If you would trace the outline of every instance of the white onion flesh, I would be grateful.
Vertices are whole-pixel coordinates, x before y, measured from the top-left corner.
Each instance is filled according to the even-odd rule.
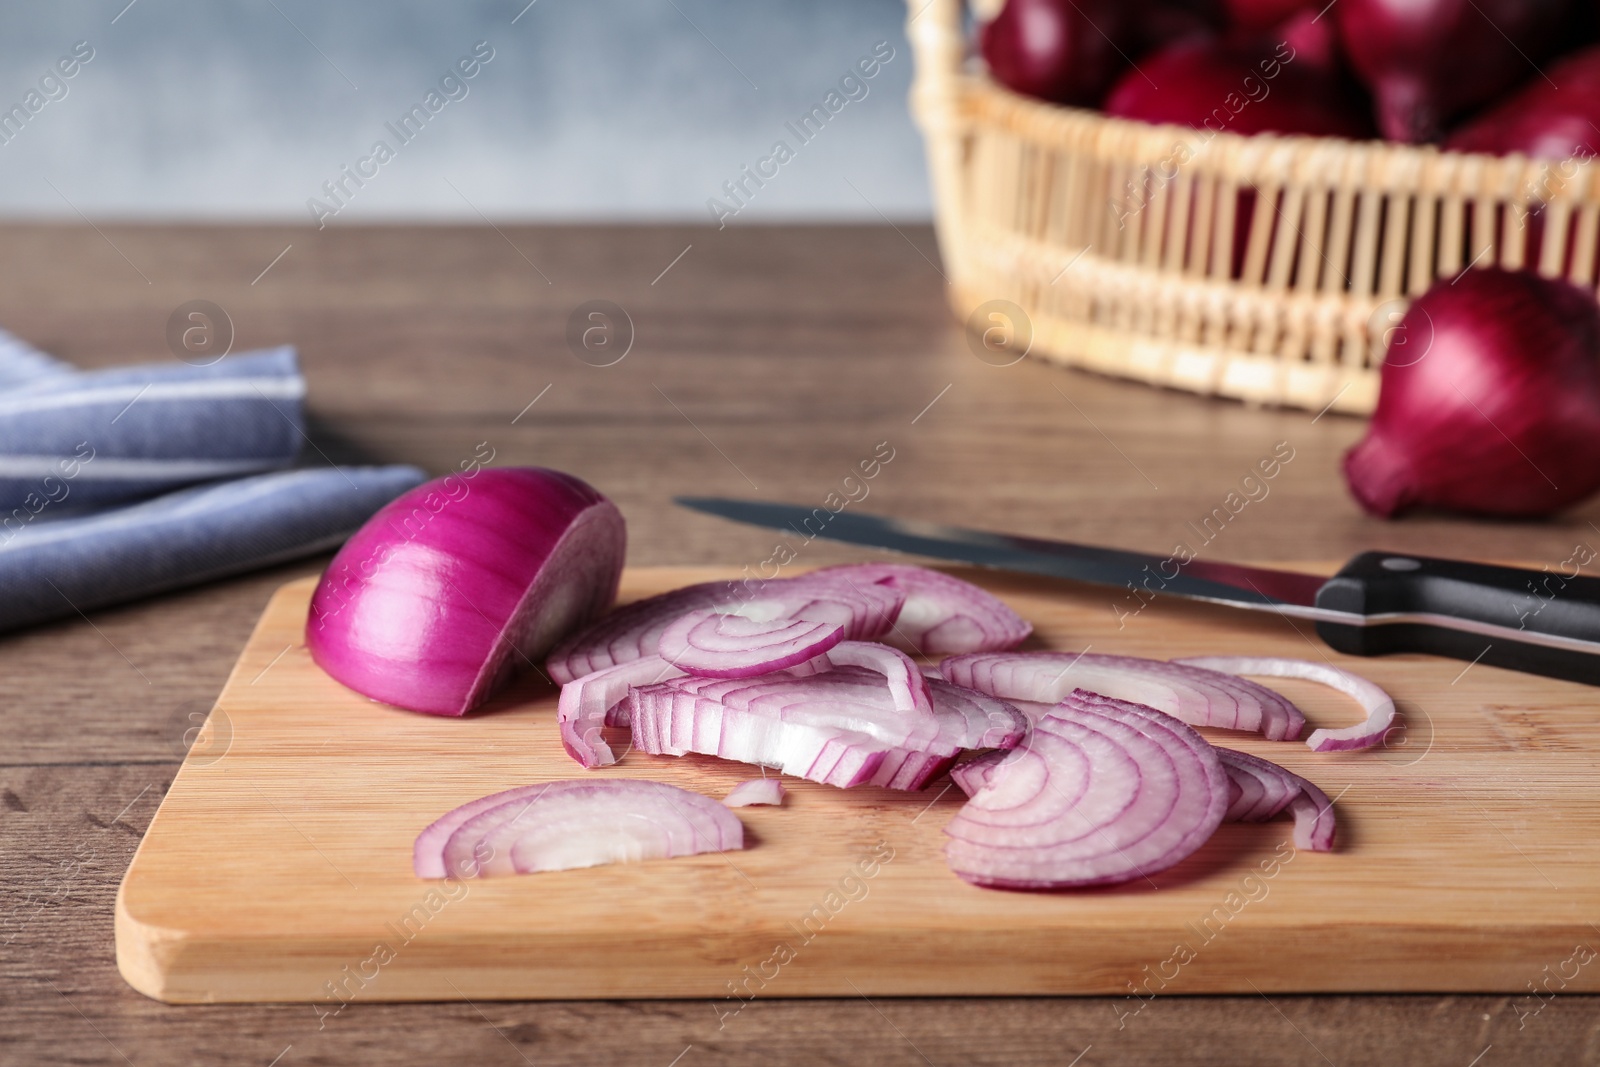
[[[625,718],[620,722],[616,710],[624,707],[631,688],[683,675],[683,671],[658,656],[650,656],[600,670],[563,685],[558,702],[557,718],[563,746],[572,757],[585,767],[590,768],[613,764],[618,759],[602,735],[601,725],[626,726]]]
[[[721,581],[693,585],[623,606],[559,645],[546,662],[547,672],[561,685],[604,668],[659,653],[662,634],[687,613],[706,610],[739,615],[755,621],[794,620],[835,623],[843,627],[846,640],[870,640],[890,630],[904,602],[904,593],[885,584],[861,584],[820,572],[794,578],[759,581]]]
[[[851,564],[827,568],[813,573],[817,576],[837,576],[857,585],[882,584],[902,590],[906,599],[892,630],[881,639],[916,654],[943,655],[1011,649],[1022,643],[1032,632],[1032,625],[987,590],[932,569],[902,564]]]
[[[1295,819],[1294,843],[1297,848],[1329,852],[1334,846],[1336,827],[1332,803],[1324,792],[1313,783],[1272,762],[1244,753],[1218,747],[1217,753],[1233,785],[1233,798],[1225,817],[1226,821],[1265,822],[1287,809]]]
[[[414,869],[420,878],[466,878],[569,869],[743,848],[743,826],[727,807],[705,796],[662,783],[623,779],[557,781],[521,787],[477,800],[451,811],[422,832],[414,845]]]
[[[856,666],[840,666],[819,674],[797,677],[782,673],[746,680],[684,677],[634,689],[629,698],[634,747],[645,753],[672,755],[696,752],[777,769],[791,775],[841,787],[873,783],[899,788],[919,788],[967,748],[1005,747],[1019,741],[1027,726],[1022,715],[1000,701],[938,681],[929,683],[933,718],[906,712],[882,675]]]
[[[708,677],[745,678],[788,668],[815,658],[838,644],[844,636],[845,628],[840,623],[793,619],[757,620],[713,610],[689,612],[665,628],[659,640],[659,656],[686,673]]]
[[[1028,711],[1027,705],[1055,705],[1077,688],[1157,709],[1191,725],[1260,732],[1270,740],[1296,740],[1305,722],[1302,713],[1282,695],[1260,685],[1194,661],[1171,662],[1124,656],[1043,651],[989,653],[949,657],[940,664],[940,671],[949,681],[1014,703]]]
[[[778,778],[758,778],[741,783],[733,788],[724,799],[723,803],[730,808],[757,805],[781,806],[786,791]]]
[[[1312,749],[1319,752],[1359,750],[1373,747],[1381,743],[1397,717],[1393,699],[1378,686],[1367,679],[1331,665],[1290,658],[1268,657],[1233,657],[1213,656],[1192,658],[1176,661],[1183,664],[1238,675],[1293,678],[1317,682],[1342,692],[1359,702],[1366,717],[1362,722],[1345,728],[1315,730],[1305,743]]]
[[[969,775],[977,790],[947,827],[946,861],[959,876],[978,885],[1024,889],[1049,889],[1120,882],[1158,872],[1189,856],[1210,837],[1228,808],[1229,782],[1215,750],[1189,726],[1157,710],[1079,690],[1037,721],[1026,741],[990,767]]]

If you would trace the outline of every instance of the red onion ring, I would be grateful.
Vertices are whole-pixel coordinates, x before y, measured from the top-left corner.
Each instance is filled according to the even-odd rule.
[[[689,612],[665,628],[659,640],[660,657],[687,673],[702,676],[729,678],[750,677],[794,666],[810,660],[836,646],[845,634],[842,624],[784,619],[759,621],[711,610]]]
[[[625,713],[618,715],[618,709],[624,709],[631,688],[681,676],[685,673],[659,656],[650,656],[600,670],[563,685],[558,702],[557,718],[564,749],[585,768],[614,764],[617,758],[601,734],[601,725],[629,726]]]
[[[975,654],[951,657],[940,663],[940,671],[952,683],[1024,705],[1054,705],[1078,688],[1159,710],[1191,725],[1261,732],[1268,740],[1296,740],[1304,725],[1304,715],[1281,694],[1230,673],[1208,668],[1204,661],[1162,661],[1123,656],[1042,651]]]
[[[781,805],[785,794],[785,790],[778,778],[761,778],[747,781],[735,786],[722,801],[729,808],[756,805]]]
[[[1174,661],[1181,664],[1239,675],[1293,678],[1318,682],[1347,694],[1359,703],[1367,716],[1363,722],[1345,728],[1315,730],[1305,743],[1315,751],[1322,752],[1366,749],[1380,744],[1397,716],[1392,698],[1371,681],[1340,668],[1292,658],[1210,656]]]
[[[1225,821],[1263,822],[1288,809],[1295,819],[1294,843],[1297,848],[1319,851],[1330,851],[1335,843],[1336,825],[1331,801],[1321,789],[1309,781],[1272,762],[1244,753],[1218,747],[1217,754],[1233,786],[1240,793],[1225,813]]]
[[[843,627],[845,640],[873,639],[891,628],[905,596],[890,585],[858,584],[819,572],[794,578],[759,581],[721,581],[689,586],[623,606],[565,641],[552,652],[545,667],[554,680],[563,684],[601,669],[658,653],[662,635],[668,627],[690,611],[716,610],[760,621],[784,619],[835,623]]]
[[[725,806],[707,797],[663,783],[623,779],[606,779],[597,781],[567,780],[522,787],[474,801],[446,814],[420,834],[414,847],[414,868],[419,877],[474,877],[568,869],[743,848],[743,825]]]
[[[1048,889],[1119,882],[1161,871],[1191,854],[1211,836],[1228,806],[1228,780],[1215,750],[1188,725],[1152,709],[1078,689],[1036,723],[1026,742],[989,768],[967,773],[968,780],[987,777],[947,827],[947,863],[960,877],[979,885],[1007,888]]]
[[[844,666],[801,678],[782,672],[753,679],[678,678],[634,689],[628,696],[635,748],[650,754],[681,755],[691,751],[778,769],[792,775],[844,788],[871,783],[906,789],[918,788],[943,770],[964,748],[1015,745],[1026,731],[1026,718],[1003,702],[938,681],[929,682],[933,719],[906,711],[882,675],[860,667]]]
[[[1012,649],[1023,642],[1032,632],[1032,625],[995,596],[975,585],[931,569],[907,564],[845,564],[813,572],[812,577],[835,577],[848,581],[852,587],[886,585],[904,593],[904,604],[884,640],[917,654],[940,655]]]

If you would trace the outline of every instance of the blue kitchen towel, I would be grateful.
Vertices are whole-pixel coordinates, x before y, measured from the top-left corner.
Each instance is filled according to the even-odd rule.
[[[29,384],[49,378],[68,376],[77,372],[70,364],[54,359],[6,331],[0,329],[0,389]]]
[[[425,480],[422,470],[408,466],[303,469],[271,473],[180,490],[139,504],[53,519],[49,511],[19,522],[13,515],[0,528],[0,630],[14,629],[324,551],[341,544],[384,504]]]
[[[174,362],[78,372],[0,333],[0,515],[37,507],[40,500],[77,507],[125,503],[195,483],[291,467],[304,440],[303,407],[305,384],[291,346],[232,356],[205,367]]]

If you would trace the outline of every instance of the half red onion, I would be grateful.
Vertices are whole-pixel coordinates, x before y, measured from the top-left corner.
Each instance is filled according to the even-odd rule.
[[[337,681],[369,697],[415,711],[460,716],[484,701],[520,667],[532,664],[558,640],[604,611],[614,598],[625,554],[625,524],[617,508],[589,485],[560,471],[531,468],[477,469],[472,476],[454,475],[417,486],[380,510],[338,551],[312,596],[305,641],[315,662]]]
[[[1363,722],[1343,729],[1316,729],[1307,740],[1307,745],[1317,752],[1340,751],[1371,748],[1382,742],[1396,715],[1395,703],[1382,689],[1367,679],[1330,665],[1289,658],[1265,657],[1231,657],[1214,656],[1191,658],[1175,661],[1180,664],[1238,675],[1295,678],[1317,682],[1345,693],[1357,701],[1367,716]]]
[[[545,667],[556,682],[565,683],[604,668],[659,653],[662,634],[689,612],[713,610],[757,621],[792,620],[832,623],[843,627],[845,640],[869,640],[886,632],[894,622],[905,596],[888,585],[848,582],[819,572],[790,579],[710,582],[694,585],[628,604],[570,638],[552,652]]]
[[[650,656],[600,670],[563,685],[558,702],[557,718],[564,749],[579,763],[588,768],[613,764],[617,758],[602,735],[601,726],[627,726],[626,699],[631,688],[682,676],[684,672],[659,656]]]
[[[557,781],[517,788],[474,801],[446,814],[420,834],[414,846],[414,868],[419,878],[464,878],[568,869],[743,848],[743,825],[725,806],[705,796],[662,783],[623,779]]]
[[[899,564],[874,563],[835,566],[814,572],[812,577],[844,579],[851,587],[885,585],[904,593],[904,604],[883,640],[916,654],[941,655],[1011,649],[1022,643],[1032,632],[1032,625],[995,596],[973,584],[929,568]]]
[[[1295,819],[1294,843],[1297,848],[1319,851],[1330,851],[1334,845],[1336,826],[1331,802],[1325,793],[1313,783],[1274,763],[1251,755],[1218,747],[1216,752],[1229,777],[1231,802],[1224,817],[1226,821],[1263,822],[1288,809]]]
[[[839,643],[844,634],[844,626],[830,622],[815,622],[784,618],[762,621],[712,610],[689,612],[664,629],[659,640],[660,657],[687,673],[708,677],[743,678],[791,667],[822,654]]]
[[[1228,779],[1215,750],[1189,726],[1150,708],[1078,690],[1036,722],[1026,742],[992,765],[963,775],[977,790],[947,827],[946,861],[959,876],[978,885],[1022,889],[1049,889],[1120,882],[1159,872],[1191,854],[1212,835],[1229,805]]]
[[[1037,705],[1055,705],[1077,688],[1153,708],[1193,725],[1260,732],[1270,740],[1297,740],[1304,725],[1304,715],[1279,693],[1196,661],[1171,662],[1122,656],[1041,651],[978,654],[950,657],[940,664],[940,672],[951,682],[1011,702],[1031,712]]]
[[[785,790],[778,778],[761,778],[744,782],[734,787],[723,800],[723,804],[731,808],[755,805],[781,805],[785,794]]]

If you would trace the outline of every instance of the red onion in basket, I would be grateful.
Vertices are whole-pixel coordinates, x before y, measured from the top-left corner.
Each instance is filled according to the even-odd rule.
[[[1589,292],[1528,272],[1492,268],[1467,271],[1454,279],[1442,279],[1412,305],[1396,329],[1382,370],[1379,400],[1366,437],[1345,456],[1344,473],[1357,502],[1374,515],[1389,517],[1419,506],[1487,515],[1529,517],[1546,515],[1584,499],[1600,487],[1600,309]]]
[[[1519,83],[1538,77],[1538,66],[1559,43],[1559,31],[1569,9],[1569,0],[1341,0],[1331,8],[1352,67],[1376,97],[1378,124],[1385,138],[1410,144],[1437,141],[1452,118],[1477,105],[1493,100]]]
[[[1370,121],[1342,83],[1313,57],[1300,57],[1292,44],[1281,39],[1203,37],[1184,40],[1141,59],[1137,67],[1123,75],[1105,98],[1104,111],[1110,115],[1153,123],[1169,123],[1201,129],[1247,135],[1264,132],[1362,139],[1371,135]]]
[[[955,874],[975,884],[1002,888],[1049,889],[1120,882],[1159,872],[1190,855],[1212,836],[1229,805],[1228,779],[1216,751],[1190,727],[1153,709],[1078,691],[1036,722],[1026,742],[967,782],[979,781],[975,793],[947,826],[946,859]]]
[[[419,834],[414,846],[414,870],[420,878],[471,878],[505,874],[560,870],[743,848],[743,826],[727,807],[700,794],[662,783],[622,779],[557,781],[521,787],[470,802],[446,814]]]
[[[1230,24],[1240,29],[1257,31],[1266,30],[1276,26],[1303,11],[1316,11],[1321,5],[1314,0],[1224,0],[1223,4]]]
[[[364,695],[412,710],[458,717],[481,703],[514,672],[540,658],[553,643],[602,612],[614,599],[625,553],[625,524],[616,507],[583,481],[555,470],[531,468],[478,469],[471,475],[453,475],[417,486],[377,512],[337,553],[313,595],[305,638],[313,659],[335,679]]]
[[[1080,105],[1093,104],[1128,62],[1128,54],[1137,50],[1138,30],[1135,6],[1128,0],[1008,0],[997,16],[980,30],[980,50],[994,78],[1002,85],[1022,94],[1057,103]]]
[[[1451,134],[1444,144],[1448,149],[1501,155],[1515,152],[1535,158],[1559,160],[1595,157],[1600,145],[1600,46],[1594,46],[1563,58],[1544,71],[1544,77],[1532,77],[1521,89],[1474,117]]]

